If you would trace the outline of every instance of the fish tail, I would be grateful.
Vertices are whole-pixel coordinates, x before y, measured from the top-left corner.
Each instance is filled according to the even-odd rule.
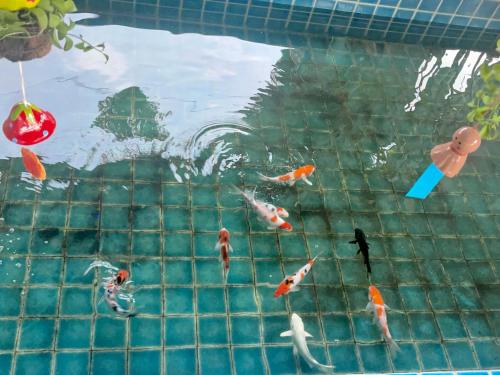
[[[306,359],[306,363],[308,364],[310,368],[315,368],[322,372],[329,373],[331,373],[335,367],[332,365],[326,365],[320,364],[317,360],[312,357],[305,359]]]
[[[371,266],[369,261],[367,260],[366,262],[367,272],[371,274]]]
[[[389,345],[390,350],[395,353],[399,351],[400,350],[399,346],[393,339],[389,332],[387,332],[386,337],[387,342]]]
[[[247,192],[240,189],[234,185],[232,185],[232,189],[237,193],[242,195],[247,202],[251,203],[255,201],[255,196],[256,186],[255,188],[252,192],[252,193]]]
[[[260,180],[263,181],[270,182],[274,182],[275,179],[271,177],[266,176],[259,172],[257,172],[257,176],[258,175]]]
[[[110,304],[113,311],[122,316],[127,317],[133,317],[137,315],[138,314],[129,310],[124,309],[115,301],[111,301]]]
[[[331,365],[325,365],[317,363],[316,367],[319,371],[327,373],[331,373],[334,370],[335,366]]]
[[[395,353],[400,351],[400,348],[398,344],[391,338],[390,340],[389,338],[389,345],[391,350]]]

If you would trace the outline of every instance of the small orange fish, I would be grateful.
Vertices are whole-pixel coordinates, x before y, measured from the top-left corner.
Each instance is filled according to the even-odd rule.
[[[23,163],[27,171],[35,178],[42,181],[46,179],[46,172],[44,167],[35,153],[26,148],[22,147],[21,150]]]
[[[312,165],[305,165],[293,171],[283,175],[275,177],[270,177],[263,175],[259,173],[259,176],[261,180],[275,183],[286,184],[292,187],[297,181],[301,180],[305,182],[309,185],[312,185],[312,182],[308,180],[308,176],[309,178],[315,170],[315,167]]]
[[[229,251],[233,252],[233,250],[229,242],[230,237],[230,233],[226,228],[222,228],[219,232],[218,240],[215,246],[215,250],[220,251],[220,258],[224,265],[224,269],[226,278],[227,278],[229,271]]]
[[[388,308],[385,304],[381,294],[379,290],[374,285],[370,285],[368,295],[369,301],[366,307],[367,311],[372,310],[373,314],[373,320],[378,326],[382,334],[392,350],[397,351],[399,350],[399,347],[392,337],[388,327],[387,317],[386,310]]]

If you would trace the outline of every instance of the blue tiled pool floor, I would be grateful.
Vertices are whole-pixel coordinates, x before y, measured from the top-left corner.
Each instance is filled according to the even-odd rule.
[[[433,144],[445,142],[457,127],[463,126],[472,84],[448,94],[465,67],[460,56],[473,56],[472,52],[462,50],[445,67],[445,50],[337,38],[327,48],[307,47],[292,49],[283,47],[271,73],[245,107],[237,109],[251,130],[221,136],[242,158],[210,173],[201,173],[204,163],[194,164],[199,173],[173,168],[170,162],[151,151],[151,155],[129,156],[88,169],[47,161],[47,181],[38,186],[24,175],[20,158],[0,159],[0,302],[0,375],[135,374],[314,374],[303,361],[293,357],[290,339],[279,335],[288,328],[291,312],[299,313],[312,337],[308,342],[312,354],[319,362],[334,364],[338,373],[370,373],[478,370],[500,368],[499,328],[500,324],[500,168],[499,142],[486,142],[469,159],[460,177],[444,180],[425,202],[406,199],[404,194],[430,161],[428,153]],[[149,105],[134,87],[126,90],[109,83],[116,95],[98,122],[88,121],[85,130],[99,128],[98,139],[157,136],[161,133],[148,133],[137,119],[153,119]],[[135,284],[137,318],[116,318],[100,300],[99,273],[82,274],[96,257],[128,269]],[[355,226],[364,230],[371,245],[372,282],[379,287],[388,306],[389,327],[402,352],[392,357],[365,309],[368,285],[363,264],[351,242]],[[258,184],[258,196],[288,209],[294,232],[269,232],[233,190],[231,185],[251,189]],[[278,188],[259,183],[256,172],[278,174],[307,162],[316,164],[312,187],[301,182],[292,188]],[[274,286],[312,257],[322,253],[299,293],[273,299]],[[226,284],[214,245],[222,225],[232,233],[230,276]],[[149,74],[142,82],[159,97],[172,95],[155,86],[158,78]],[[414,86],[424,65],[438,64],[433,75],[422,76],[427,84]],[[137,77],[150,69],[166,69],[164,61],[154,61],[136,68]],[[123,128],[127,120],[137,121],[137,128]],[[102,101],[111,94],[95,91]],[[207,148],[215,153],[215,143]]]

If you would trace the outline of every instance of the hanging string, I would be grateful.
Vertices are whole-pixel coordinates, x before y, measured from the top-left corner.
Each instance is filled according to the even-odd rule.
[[[23,102],[24,104],[28,104],[28,102],[26,98],[25,84],[23,70],[22,63],[19,61],[18,63],[20,75],[21,81],[21,91],[22,89]]]

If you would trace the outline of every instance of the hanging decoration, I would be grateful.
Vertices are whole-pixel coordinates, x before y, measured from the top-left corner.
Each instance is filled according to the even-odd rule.
[[[3,132],[7,139],[14,143],[24,146],[30,146],[45,141],[54,133],[56,126],[56,121],[53,115],[49,112],[41,109],[35,105],[27,101],[22,63],[18,62],[21,81],[21,88],[23,100],[12,107],[8,117],[3,124]],[[45,170],[37,155],[32,151],[22,146],[21,152],[24,164],[27,171],[35,178],[43,181],[46,177]]]

